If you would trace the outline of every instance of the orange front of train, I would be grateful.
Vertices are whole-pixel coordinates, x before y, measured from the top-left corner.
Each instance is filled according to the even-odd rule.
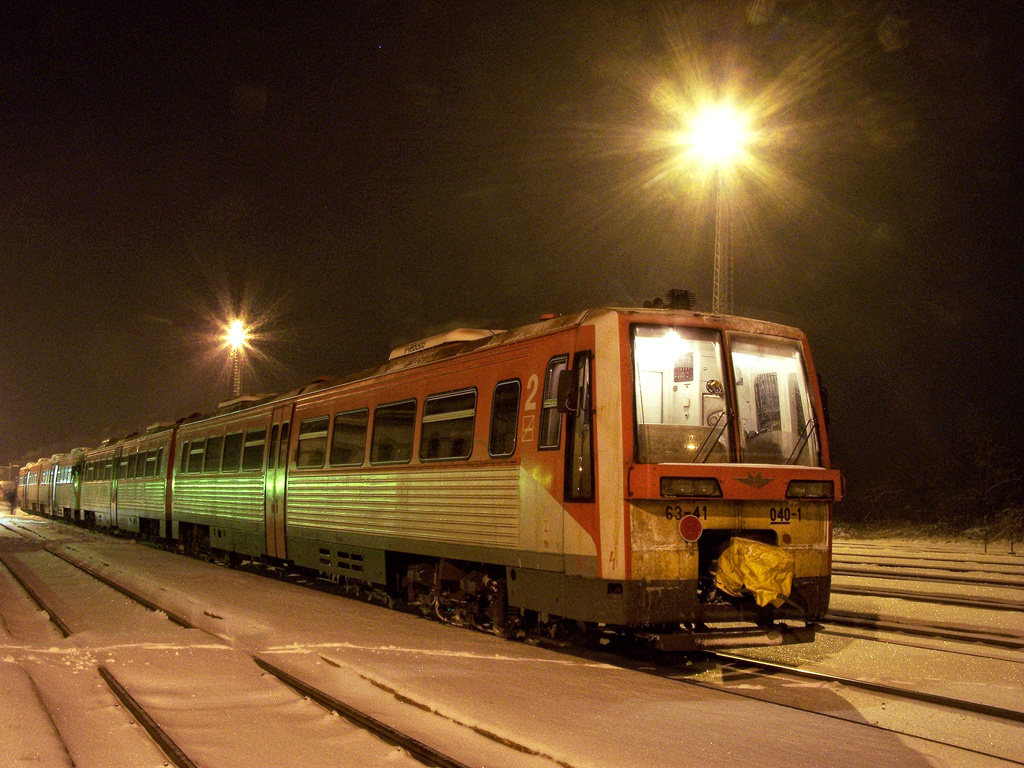
[[[680,624],[716,638],[715,626],[739,622],[764,628],[780,621],[814,622],[825,614],[829,600],[832,504],[840,498],[842,480],[838,471],[830,469],[823,405],[805,335],[795,328],[753,320],[672,310],[596,310],[580,324],[570,369],[562,377],[558,406],[566,414],[564,547],[569,594],[573,575],[591,584],[569,599],[587,604],[587,619],[623,626],[671,631]]]

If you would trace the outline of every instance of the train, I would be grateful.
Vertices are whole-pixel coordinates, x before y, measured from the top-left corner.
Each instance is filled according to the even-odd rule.
[[[282,394],[241,396],[207,413],[153,426],[138,434],[40,459],[20,469],[17,501],[27,511],[167,543],[178,550],[301,569],[346,587],[387,596],[453,621],[506,633],[529,627],[553,634],[565,626],[588,632],[625,632],[668,650],[808,640],[829,604],[833,505],[842,498],[843,476],[830,466],[825,405],[805,333],[793,327],[758,320],[666,306],[606,307],[546,318],[513,330],[461,329],[400,346],[379,367],[335,378],[323,378]],[[778,585],[767,598],[755,583],[769,561]]]

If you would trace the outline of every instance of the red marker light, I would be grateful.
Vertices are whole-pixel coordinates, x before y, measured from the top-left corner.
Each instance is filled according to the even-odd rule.
[[[679,527],[680,534],[685,541],[690,542],[696,542],[700,537],[702,533],[703,527],[699,517],[692,515],[686,515],[680,520]]]

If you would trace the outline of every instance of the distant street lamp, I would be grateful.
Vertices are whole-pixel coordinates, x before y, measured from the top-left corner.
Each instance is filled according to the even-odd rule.
[[[230,359],[232,367],[232,389],[233,397],[238,398],[241,394],[241,373],[240,358],[242,352],[248,344],[250,336],[249,330],[241,319],[234,319],[226,328],[224,337],[230,351]]]
[[[731,105],[725,102],[708,105],[697,111],[689,121],[688,131],[682,135],[682,142],[687,149],[688,154],[715,175],[715,230],[713,276],[712,310],[715,314],[732,310],[732,255],[728,245],[728,221],[724,209],[724,188],[725,174],[740,164],[746,158],[746,148],[751,140],[752,135],[744,115]]]

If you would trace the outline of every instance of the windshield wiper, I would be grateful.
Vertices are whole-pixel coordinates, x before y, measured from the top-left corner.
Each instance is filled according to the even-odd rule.
[[[706,463],[726,428],[731,417],[731,412],[722,411],[718,420],[702,442],[695,455],[693,463]],[[705,455],[705,448],[708,449]]]
[[[800,439],[786,462],[788,466],[796,463],[817,427],[817,423],[813,416],[812,416],[805,425]]]

